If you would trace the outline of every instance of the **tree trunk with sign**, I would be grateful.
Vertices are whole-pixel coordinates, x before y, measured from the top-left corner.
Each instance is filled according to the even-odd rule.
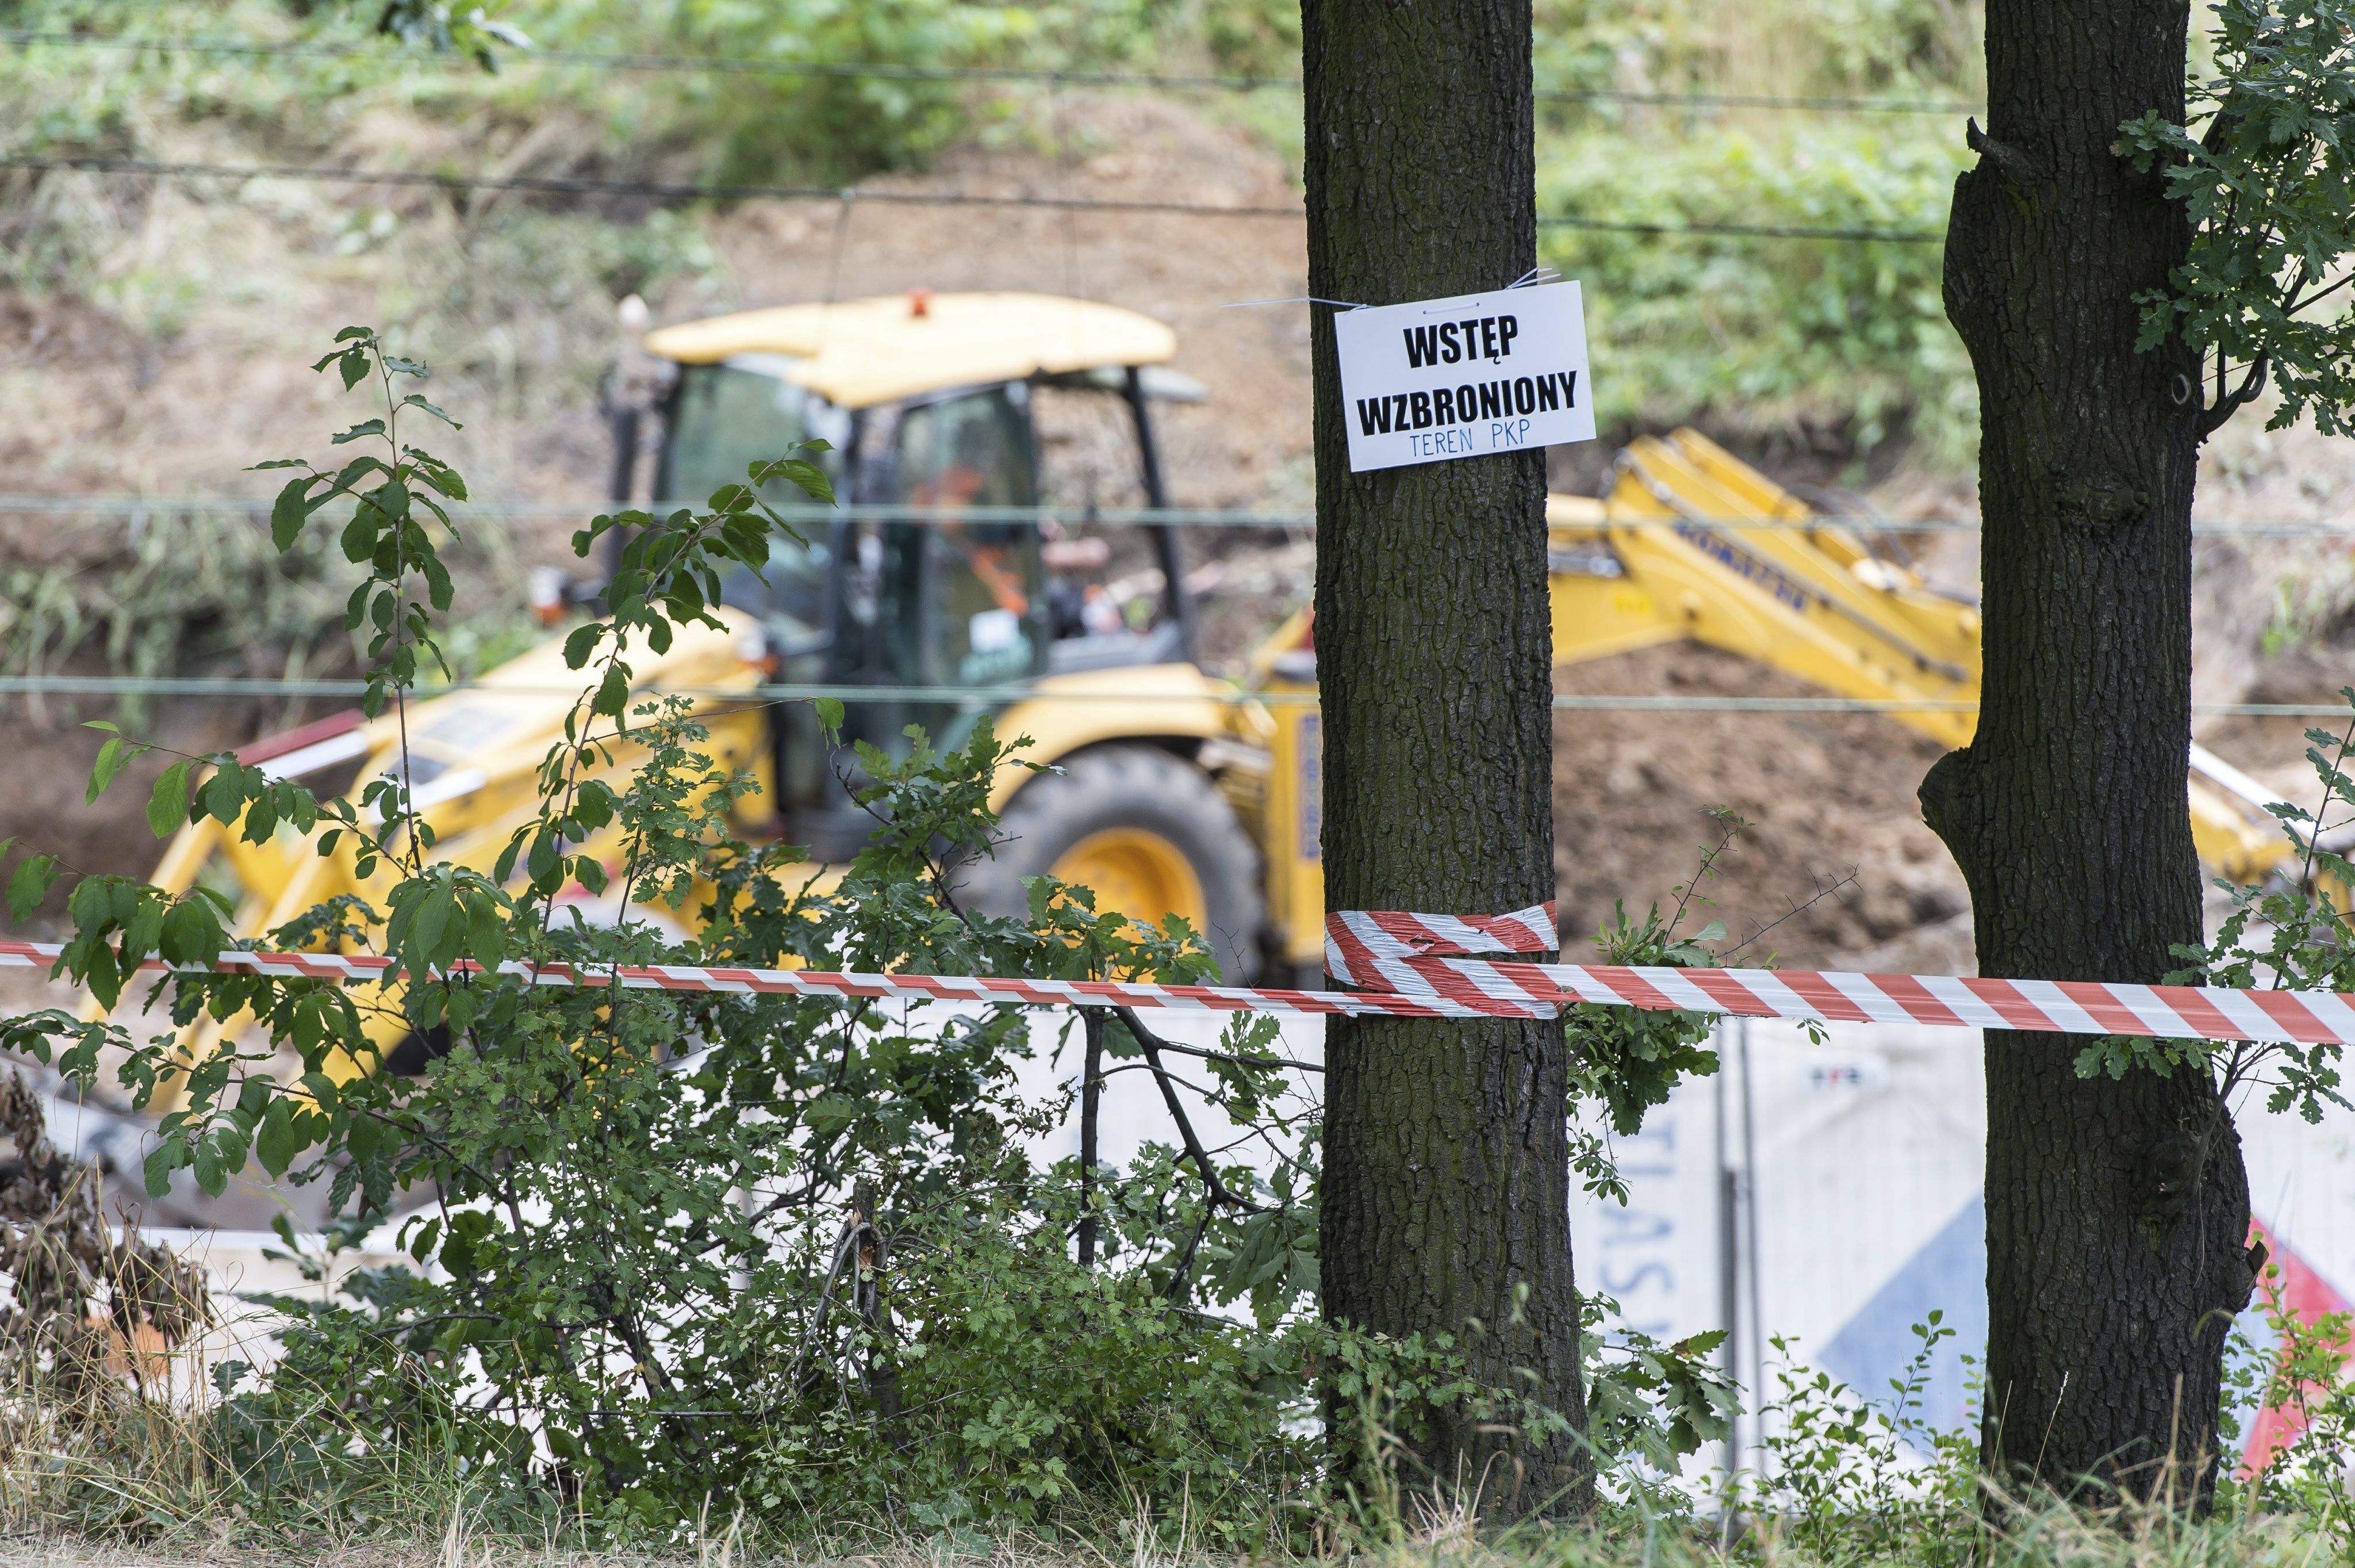
[[[1520,909],[1552,897],[1550,645],[1541,453],[1480,457],[1352,475],[1328,305],[1316,305],[1313,349],[1318,541],[1316,634],[1325,732],[1323,844],[1328,907],[1476,913]],[[1583,1434],[1578,1317],[1569,1245],[1564,1042],[1559,1021],[1356,1019],[1328,1024],[1320,1245],[1324,1312],[1329,1320],[1396,1335],[1456,1335],[1478,1381],[1535,1398]],[[1439,0],[1428,5],[1308,0],[1303,5],[1310,293],[1327,299],[1380,304],[1497,289],[1525,273],[1535,251],[1529,0]],[[1563,1429],[1532,1441],[1454,1403],[1405,1412],[1406,1435],[1432,1485],[1478,1492],[1491,1514],[1582,1505],[1590,1488],[1578,1438]],[[1336,1407],[1337,1435],[1354,1432],[1358,1411]]]
[[[2155,982],[2178,965],[2170,947],[2201,941],[2200,886],[2185,795],[2190,653],[2190,505],[2201,416],[2197,359],[2177,343],[2137,352],[2138,294],[2164,288],[2191,240],[2186,212],[2115,152],[2121,123],[2152,109],[2179,122],[2184,109],[2187,8],[2147,0],[1991,0],[1987,12],[1989,127],[1969,136],[1979,163],[1957,180],[1946,258],[1945,303],[1974,359],[1982,401],[1984,697],[1977,738],[1934,766],[1921,791],[1924,811],[1969,881],[1981,973],[2007,977]],[[1984,1460],[2001,1478],[2072,1488],[2088,1476],[2142,1493],[2203,1499],[2214,1478],[2221,1351],[2231,1316],[2249,1299],[2247,1186],[2236,1136],[2205,1071],[2079,1077],[2074,1046],[2043,1034],[1989,1030],[1986,1038],[1989,1333]]]

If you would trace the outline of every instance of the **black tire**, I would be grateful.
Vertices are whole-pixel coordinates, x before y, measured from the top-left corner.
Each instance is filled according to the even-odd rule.
[[[1162,837],[1183,856],[1201,887],[1207,916],[1201,938],[1218,960],[1223,984],[1248,984],[1258,967],[1264,915],[1259,853],[1225,796],[1207,773],[1181,757],[1148,745],[1105,745],[1060,760],[1059,773],[1038,775],[1020,789],[1001,816],[996,855],[970,864],[960,878],[960,896],[976,912],[1019,918],[1028,910],[1023,879],[1046,874],[1070,848],[1094,834],[1124,827]]]

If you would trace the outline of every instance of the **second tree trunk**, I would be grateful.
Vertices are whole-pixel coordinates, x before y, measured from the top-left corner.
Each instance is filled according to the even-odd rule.
[[[1991,0],[1986,19],[1990,114],[1977,165],[1958,179],[1946,258],[1946,305],[1973,357],[1981,396],[1985,693],[1976,739],[1935,765],[1921,790],[1926,818],[1951,848],[1971,890],[1980,973],[2005,977],[2153,982],[2181,964],[2170,948],[2201,940],[2200,883],[2186,805],[2190,659],[2190,509],[2200,414],[2196,358],[2175,343],[2138,353],[2139,293],[2163,288],[2190,242],[2186,213],[2115,152],[2120,123],[2150,110],[2182,118],[2187,7],[2161,0]],[[2202,1499],[2214,1476],[2222,1347],[2231,1317],[2249,1297],[2247,1187],[2235,1133],[2204,1072],[2080,1079],[2067,1037],[1990,1030],[1986,1039],[1989,1335],[1983,1456],[2000,1482],[2073,1488],[2088,1476],[2138,1492]]]

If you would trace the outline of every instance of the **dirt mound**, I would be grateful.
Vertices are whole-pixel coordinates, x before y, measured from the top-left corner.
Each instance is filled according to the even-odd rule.
[[[1789,964],[1831,965],[1967,909],[1960,871],[1922,820],[1913,792],[1941,747],[1880,715],[1567,710],[1556,714],[1556,859],[1563,926],[1572,933],[1594,930],[1624,898],[1635,915],[1691,880],[1704,848],[1718,839],[1717,807],[1747,821],[1698,891],[1713,904],[1688,916],[1688,930],[1720,918],[1745,963],[1774,956]],[[1669,645],[1558,670],[1556,690],[1565,694],[1666,693],[1736,699],[1818,695],[1801,682],[1713,649]]]
[[[71,299],[36,299],[13,290],[0,290],[0,385],[12,415],[0,431],[0,483],[14,491],[63,492],[121,482],[106,463],[57,461],[61,453],[96,453],[110,446],[125,447],[138,440],[131,417],[142,389],[155,375],[156,347],[103,310]],[[25,528],[8,518],[5,537],[10,560],[37,559],[55,541],[55,529]]]

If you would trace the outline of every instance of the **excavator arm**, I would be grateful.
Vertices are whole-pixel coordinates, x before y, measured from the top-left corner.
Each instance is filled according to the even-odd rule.
[[[1811,510],[1698,432],[1683,429],[1666,438],[1642,437],[1622,452],[1602,500],[1554,496],[1548,504],[1555,660],[1572,664],[1658,643],[1690,639],[1785,671],[1837,695],[1889,704],[1891,717],[1949,747],[1966,745],[1975,731],[1980,686],[1980,618],[1976,599],[1935,589],[1912,568],[1877,556],[1856,532]],[[2203,861],[2232,881],[2253,882],[2283,867],[2295,848],[2264,808],[2276,798],[2244,773],[2195,745],[2188,757],[2193,835]]]

